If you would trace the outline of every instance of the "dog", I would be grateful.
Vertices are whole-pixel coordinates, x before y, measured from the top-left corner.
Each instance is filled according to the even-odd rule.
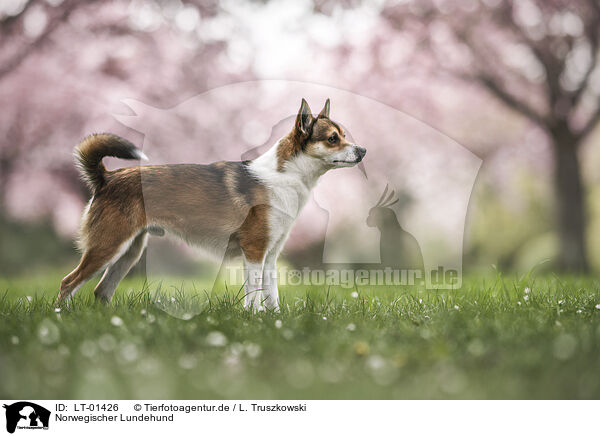
[[[83,214],[78,244],[82,254],[79,265],[61,281],[58,302],[67,304],[80,287],[96,273],[106,269],[94,291],[97,301],[110,302],[118,284],[139,260],[146,246],[149,235],[174,234],[190,244],[224,253],[229,257],[241,254],[244,264],[244,308],[256,311],[266,309],[279,311],[276,262],[294,223],[320,176],[332,169],[355,166],[365,158],[366,149],[348,141],[341,126],[330,119],[330,99],[315,118],[303,98],[292,130],[263,154],[253,160],[237,162],[217,162],[209,165],[191,164],[137,166],[107,171],[101,160],[107,156],[125,159],[147,160],[143,152],[127,140],[112,134],[94,134],[87,137],[75,148],[75,157],[82,176],[93,194]]]

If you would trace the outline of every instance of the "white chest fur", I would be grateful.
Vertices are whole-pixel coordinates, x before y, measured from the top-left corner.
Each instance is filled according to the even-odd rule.
[[[282,235],[286,235],[307,201],[311,191],[320,177],[326,170],[320,160],[300,153],[285,164],[283,171],[278,171],[277,150],[277,143],[271,149],[250,163],[249,168],[252,174],[260,180],[268,189],[271,209],[270,227],[272,239],[277,240]]]

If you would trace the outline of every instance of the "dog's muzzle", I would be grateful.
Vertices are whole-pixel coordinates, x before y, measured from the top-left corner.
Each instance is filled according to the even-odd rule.
[[[358,146],[356,146],[357,159],[356,161],[357,163],[361,161],[364,157],[366,155],[367,151],[365,148]]]

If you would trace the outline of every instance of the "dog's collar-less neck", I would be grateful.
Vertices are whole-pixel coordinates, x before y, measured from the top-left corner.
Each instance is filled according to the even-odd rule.
[[[249,166],[257,177],[264,180],[267,180],[272,183],[276,182],[286,184],[293,181],[298,182],[310,189],[315,185],[319,178],[321,176],[330,169],[321,161],[315,158],[300,153],[286,161],[282,171],[277,170],[277,150],[280,141],[279,141],[266,152],[252,161]]]
[[[323,162],[316,158],[302,154],[298,154],[287,162],[284,167],[284,173],[296,176],[298,178],[306,185],[310,187],[314,186],[320,177],[326,173],[329,169]]]

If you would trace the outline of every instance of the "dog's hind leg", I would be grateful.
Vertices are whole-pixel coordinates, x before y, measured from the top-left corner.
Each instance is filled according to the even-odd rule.
[[[97,300],[108,303],[110,302],[118,285],[131,269],[140,259],[143,252],[147,245],[148,235],[147,231],[143,231],[136,236],[130,246],[124,254],[109,265],[95,289],[94,293]]]
[[[87,249],[84,253],[78,266],[61,281],[58,299],[58,303],[68,305],[73,295],[95,274],[111,260],[111,254],[94,249]]]
[[[135,239],[136,234],[132,232],[128,232],[131,236],[125,236],[121,233],[117,233],[106,227],[99,227],[98,235],[104,235],[103,238],[97,236],[90,239],[95,242],[86,247],[79,264],[75,269],[61,281],[58,303],[63,304],[68,304],[73,295],[92,277],[103,268],[119,259],[128,251]]]

